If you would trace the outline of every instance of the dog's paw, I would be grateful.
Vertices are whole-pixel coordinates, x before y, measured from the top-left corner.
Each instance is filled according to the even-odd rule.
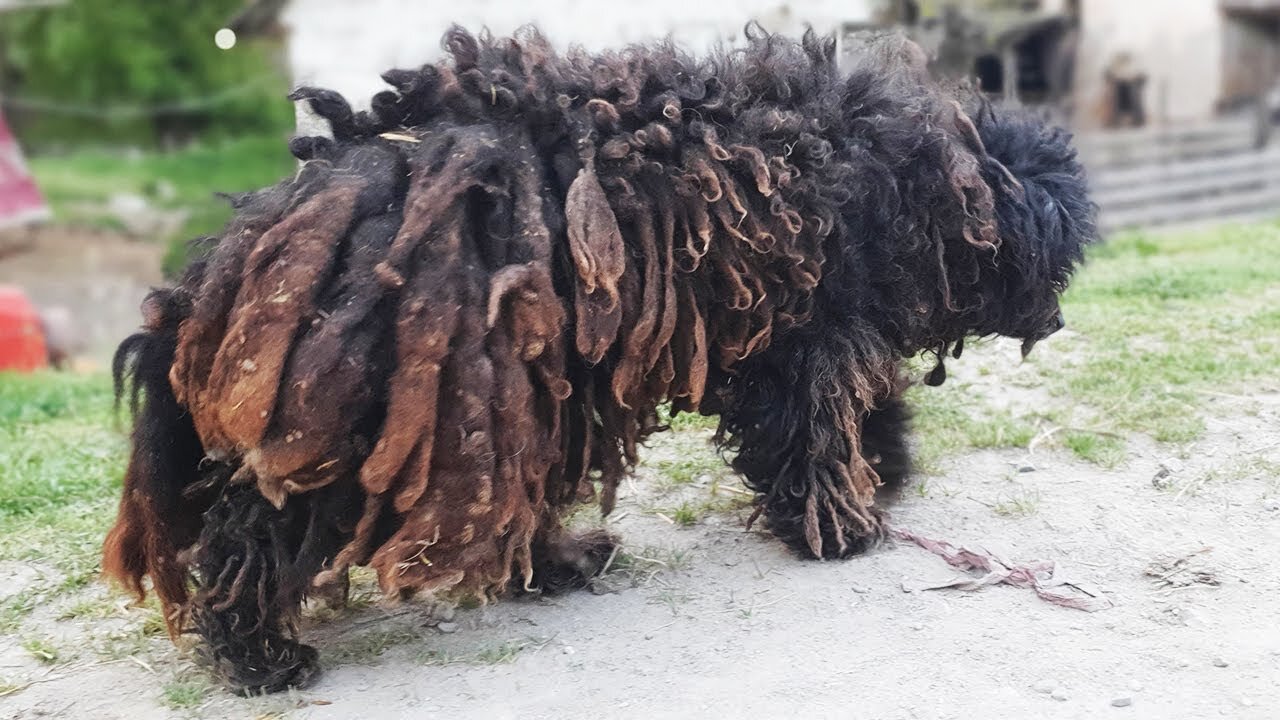
[[[214,671],[222,680],[228,690],[237,695],[248,697],[281,692],[291,689],[302,689],[311,686],[321,674],[318,651],[313,647],[289,639],[276,637],[243,656],[233,657],[223,652],[214,664]]]
[[[559,532],[534,547],[532,587],[545,593],[554,593],[584,587],[603,570],[605,565],[618,547],[618,539],[604,530],[592,530],[580,533]]]
[[[845,512],[822,513],[815,516],[804,513],[782,512],[766,513],[766,525],[772,533],[799,555],[806,558],[827,560],[848,558],[865,552],[881,544],[885,537],[884,514],[877,507],[864,508],[865,515],[855,516]]]

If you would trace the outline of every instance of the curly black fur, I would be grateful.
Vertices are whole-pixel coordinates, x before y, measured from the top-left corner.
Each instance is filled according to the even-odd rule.
[[[447,62],[388,73],[370,111],[356,112],[335,92],[303,87],[294,93],[332,125],[333,138],[297,138],[289,144],[304,168],[278,186],[234,198],[234,220],[177,287],[151,295],[145,331],[121,345],[116,378],[130,370],[143,396],[119,519],[105,547],[105,568],[139,593],[150,575],[176,633],[190,621],[206,641],[206,656],[234,688],[272,691],[313,677],[315,653],[296,641],[293,622],[303,597],[342,585],[351,564],[370,564],[387,593],[499,594],[513,587],[550,589],[581,584],[607,562],[614,538],[570,535],[559,524],[570,506],[594,495],[606,513],[645,436],[659,429],[657,407],[720,415],[719,440],[753,492],[768,529],[805,556],[841,558],[874,545],[886,532],[875,489],[909,474],[901,360],[927,350],[940,359],[969,336],[999,334],[1023,339],[1027,348],[1061,326],[1058,296],[1094,235],[1094,211],[1068,135],[1024,114],[949,95],[927,78],[919,48],[894,37],[869,44],[848,74],[837,73],[834,42],[810,34],[797,42],[751,29],[747,48],[695,59],[666,43],[614,52],[558,54],[532,29],[507,39],[449,31]]]

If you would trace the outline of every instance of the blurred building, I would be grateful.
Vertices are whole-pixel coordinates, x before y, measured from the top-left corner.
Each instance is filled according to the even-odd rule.
[[[296,83],[333,87],[358,103],[382,87],[377,75],[389,67],[415,66],[440,55],[439,36],[452,23],[502,34],[533,22],[555,43],[599,49],[669,35],[694,51],[740,40],[744,24],[754,19],[771,31],[798,33],[806,26],[836,34],[847,48],[860,30],[899,27],[926,47],[940,76],[969,79],[988,94],[1055,109],[1062,118],[1083,129],[1117,125],[1174,124],[1207,120],[1222,111],[1253,105],[1275,91],[1280,73],[1280,0],[764,0],[650,0],[638,3],[605,3],[587,0],[474,0],[454,3],[416,0],[254,0],[231,25],[239,32],[277,32],[287,38],[288,65]]]
[[[1081,129],[1123,125],[1176,124],[1206,120],[1221,112],[1254,105],[1274,92],[1280,73],[1280,0],[891,0],[898,8],[895,19],[932,52],[939,74],[969,77],[988,94],[1054,107]]]
[[[557,46],[576,44],[596,50],[669,36],[691,50],[705,50],[720,40],[731,44],[741,40],[744,24],[755,19],[772,32],[801,33],[808,24],[823,33],[836,33],[845,22],[869,22],[876,0],[810,0],[784,3],[777,0],[647,0],[631,3],[584,0],[470,0],[466,2],[442,2],[438,0],[261,0],[252,3],[230,25],[238,33],[268,30],[285,34],[290,70],[296,82],[333,88],[359,104],[384,87],[378,75],[391,67],[416,67],[441,55],[440,38],[449,26],[456,23],[474,32],[486,27],[496,34],[508,34],[523,25],[533,23]]]

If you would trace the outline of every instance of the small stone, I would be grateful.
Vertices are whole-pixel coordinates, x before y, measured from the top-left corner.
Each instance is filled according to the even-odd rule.
[[[851,590],[855,593],[860,594],[866,594],[871,591],[867,587],[862,585],[855,584],[851,586]]]
[[[1122,707],[1127,707],[1133,704],[1132,698],[1126,696],[1124,697],[1117,697],[1110,702],[1111,706],[1119,708]]]
[[[917,631],[923,631],[925,627],[923,624],[917,624],[919,623],[910,625],[912,630]]]
[[[444,621],[437,624],[436,629],[441,632],[447,634],[453,633],[457,631],[458,627],[457,623],[448,621]]]
[[[1212,666],[1220,668],[1225,668],[1229,666],[1229,664],[1224,658],[1220,657],[1215,657],[1212,661]]]
[[[1065,690],[1060,688],[1055,688],[1050,694],[1053,699],[1059,701],[1066,701],[1069,697]]]
[[[1054,683],[1047,681],[1041,681],[1036,683],[1032,686],[1033,690],[1042,694],[1051,694],[1056,688]]]
[[[1159,466],[1160,469],[1166,471],[1167,474],[1176,474],[1182,472],[1185,467],[1181,460],[1171,457],[1160,461]]]
[[[1017,471],[1020,473],[1030,473],[1036,471],[1036,466],[1029,464],[1022,464],[1017,467]]]
[[[1263,506],[1265,510],[1275,512],[1280,510],[1280,497],[1271,497],[1264,500]]]
[[[571,655],[575,654],[576,650],[571,646],[566,645],[562,649],[563,654],[567,655]]]

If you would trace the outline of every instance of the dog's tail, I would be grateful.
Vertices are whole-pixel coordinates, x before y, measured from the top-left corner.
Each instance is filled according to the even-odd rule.
[[[127,396],[133,415],[132,449],[116,521],[104,543],[102,566],[105,575],[123,585],[142,601],[146,593],[142,578],[149,575],[155,593],[161,601],[171,635],[179,632],[182,612],[188,597],[187,563],[178,558],[180,551],[194,541],[203,509],[184,496],[184,489],[197,480],[203,451],[189,414],[176,400],[168,378],[177,342],[177,328],[184,314],[179,290],[154,290],[143,303],[144,330],[122,341],[112,362],[117,404]]]

